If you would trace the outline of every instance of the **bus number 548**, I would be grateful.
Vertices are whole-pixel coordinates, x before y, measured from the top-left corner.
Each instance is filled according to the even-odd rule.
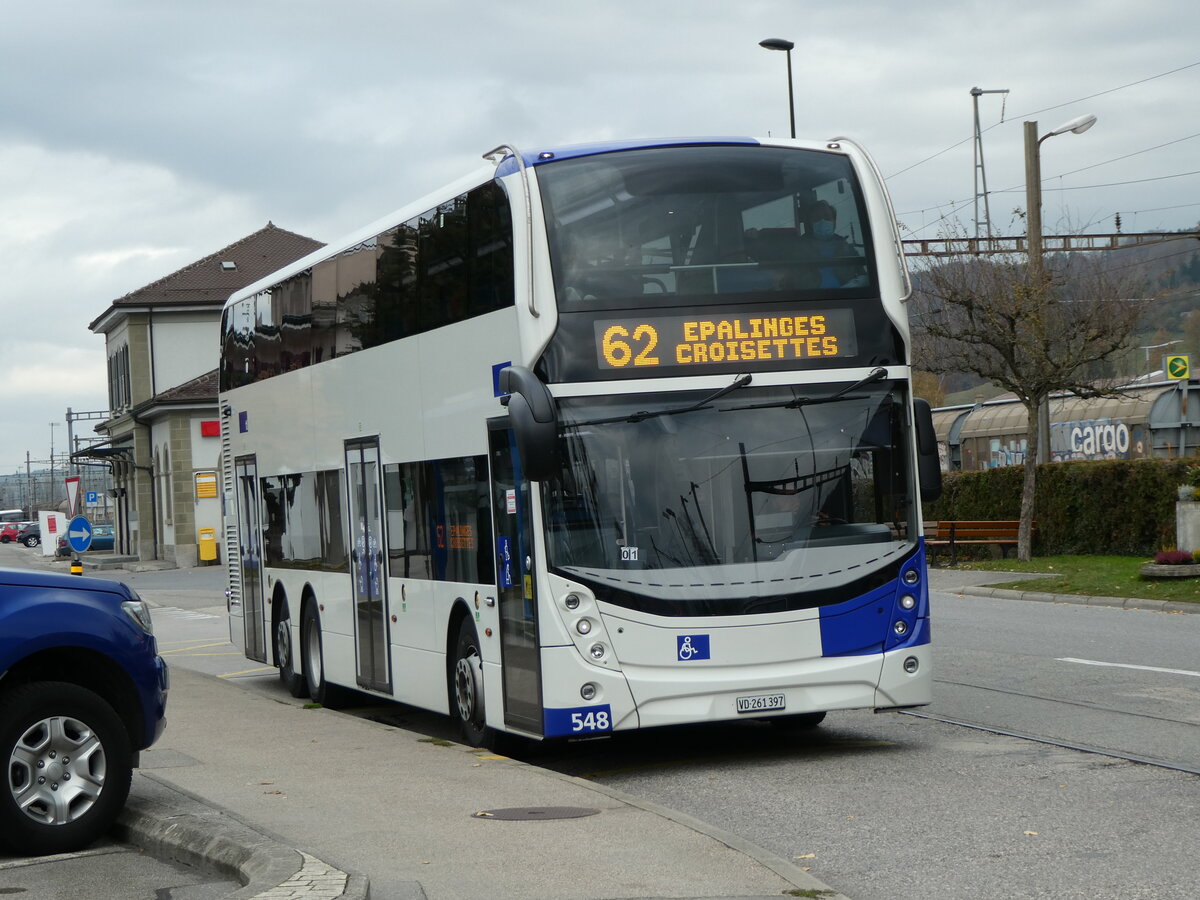
[[[611,728],[609,715],[607,711],[602,710],[594,712],[590,711],[586,713],[578,712],[571,713],[571,720],[572,732],[578,733],[583,732],[607,731]]]

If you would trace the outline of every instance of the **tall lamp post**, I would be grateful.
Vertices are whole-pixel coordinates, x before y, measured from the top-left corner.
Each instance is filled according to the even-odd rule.
[[[796,133],[791,56],[791,52],[794,47],[794,43],[785,39],[769,38],[759,42],[760,47],[770,50],[786,51],[787,61],[789,118],[790,116],[791,138],[796,139]]]
[[[1027,230],[1028,260],[1031,280],[1040,287],[1043,276],[1043,235],[1041,210],[1040,144],[1049,138],[1066,133],[1082,134],[1097,122],[1096,116],[1088,114],[1070,120],[1039,138],[1037,134],[1037,122],[1024,121],[1024,139],[1028,225]],[[1048,395],[1040,398],[1038,410],[1038,463],[1050,462],[1050,439],[1049,400]]]

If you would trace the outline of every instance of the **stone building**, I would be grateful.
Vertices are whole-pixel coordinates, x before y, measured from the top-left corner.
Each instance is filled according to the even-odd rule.
[[[184,568],[198,564],[202,554],[219,553],[216,542],[200,542],[210,528],[219,535],[222,515],[219,482],[221,442],[217,407],[220,322],[224,301],[234,292],[323,246],[320,242],[267,224],[264,228],[161,279],[117,299],[88,328],[106,339],[110,417],[95,428],[107,440],[78,454],[108,462],[112,468],[117,553],[145,560],[166,560]]]

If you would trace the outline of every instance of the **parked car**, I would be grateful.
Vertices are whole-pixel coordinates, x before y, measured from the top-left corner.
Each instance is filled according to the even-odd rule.
[[[137,754],[157,741],[164,728],[169,676],[167,665],[159,655],[148,605],[125,583],[37,570],[0,569],[0,763],[4,772],[0,792],[0,843],[19,854],[44,854],[74,851],[89,845],[108,830],[125,805]]]
[[[114,527],[110,525],[94,525],[92,529],[92,538],[88,551],[100,551],[104,550],[111,551],[114,546]],[[67,535],[63,535],[58,540],[56,556],[69,556],[74,553],[69,543]]]
[[[0,526],[0,543],[7,543],[19,540],[20,535],[23,530],[34,522],[24,521],[26,522],[7,522]]]
[[[20,532],[17,541],[27,547],[35,547],[40,545],[41,541],[40,523],[32,523]]]

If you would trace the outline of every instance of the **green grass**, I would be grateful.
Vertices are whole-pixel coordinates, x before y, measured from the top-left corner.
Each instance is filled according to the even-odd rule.
[[[1033,590],[1055,593],[1137,598],[1189,602],[1200,602],[1200,578],[1145,579],[1140,576],[1139,568],[1149,560],[1143,557],[1105,556],[1052,556],[1036,558],[1026,563],[1012,559],[963,562],[957,567],[970,570],[1039,573],[1055,574],[1057,578],[1039,578],[1026,581],[1005,581],[994,586],[1018,590]]]

